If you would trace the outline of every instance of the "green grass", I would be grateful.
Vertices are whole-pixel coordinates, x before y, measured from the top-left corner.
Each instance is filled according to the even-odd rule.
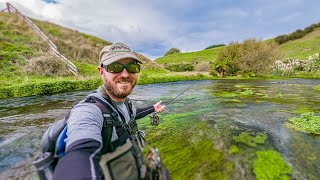
[[[309,55],[311,55],[315,53],[320,52],[320,27],[309,34],[300,39],[289,41],[279,46],[280,50],[284,55],[284,59],[289,58],[308,59]],[[217,57],[218,53],[225,47],[216,48],[205,50],[194,52],[174,54],[162,57],[155,60],[157,63],[161,64],[170,63],[193,62],[209,61],[214,62]],[[272,39],[268,40],[269,42],[273,41]]]
[[[302,38],[284,43],[285,44],[280,45],[280,49],[286,58],[293,58],[306,60],[309,56],[320,52],[320,28],[318,28],[309,34],[308,34]]]
[[[205,50],[195,52],[183,53],[168,55],[157,59],[154,61],[160,64],[171,63],[192,62],[196,62],[209,61],[214,62],[217,57],[217,56],[221,49],[225,48],[223,47],[218,47],[216,48]]]

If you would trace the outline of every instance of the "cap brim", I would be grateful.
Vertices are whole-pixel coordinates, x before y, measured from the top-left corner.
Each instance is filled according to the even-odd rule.
[[[101,64],[102,63],[104,65],[108,65],[123,59],[127,59],[127,58],[136,60],[137,61],[142,64],[141,60],[139,59],[132,53],[124,52],[126,53],[121,53],[113,54],[113,56],[111,57],[106,58],[102,60]],[[103,56],[101,57],[103,58]]]

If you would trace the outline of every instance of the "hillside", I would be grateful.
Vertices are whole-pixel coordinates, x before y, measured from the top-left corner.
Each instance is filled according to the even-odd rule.
[[[294,40],[290,41],[284,43],[279,46],[280,50],[283,54],[285,59],[289,58],[308,59],[308,56],[318,52],[320,52],[320,28],[316,28],[310,33],[299,39]],[[155,61],[160,64],[171,63],[192,62],[195,61],[214,61],[216,58],[220,50],[225,47],[216,48],[194,52],[182,53],[178,54],[174,54],[158,58]],[[265,41],[274,41],[272,39]]]
[[[171,54],[157,59],[154,61],[160,64],[171,63],[189,62],[191,62],[198,61],[196,62],[207,61],[214,61],[216,58],[218,53],[223,47],[218,47],[210,49],[194,52],[183,53],[175,54]]]
[[[4,13],[0,13],[0,59],[1,63],[0,68],[0,82],[4,85],[13,85],[17,83],[30,83],[39,81],[39,76],[42,76],[40,81],[51,81],[53,77],[74,78],[72,74],[67,72],[62,61],[52,55],[47,44],[37,36],[25,22],[14,14]],[[80,79],[85,79],[90,76],[94,76],[98,77],[97,68],[99,51],[106,45],[112,44],[111,43],[93,36],[70,29],[51,23],[33,19],[33,21],[57,46],[60,52],[64,55],[77,66],[79,74],[77,78]],[[166,72],[166,71],[149,59],[142,55],[138,55],[143,57],[144,64],[142,69],[146,70],[150,69],[162,72]],[[43,73],[43,70],[51,68],[61,69],[60,72],[55,71]]]
[[[99,53],[103,46],[111,44],[112,43],[93,36],[50,23],[33,19],[34,23],[45,33],[58,48],[61,53],[77,66],[78,70],[78,75],[76,76],[68,71],[65,62],[53,55],[47,43],[37,36],[27,24],[20,18],[16,14],[0,12],[0,98],[16,97],[58,93],[71,91],[84,90],[91,90],[97,88],[101,83],[101,79],[97,71],[98,59]],[[192,73],[187,75],[176,73],[170,73],[159,65],[141,54],[135,53],[142,59],[143,63],[138,84],[142,84],[188,80],[209,79],[213,77],[200,73]]]
[[[312,32],[301,38],[296,40],[286,42],[286,43],[280,45],[280,49],[286,58],[304,59],[302,60],[308,59],[309,55],[315,54],[320,52],[320,28],[317,28]]]

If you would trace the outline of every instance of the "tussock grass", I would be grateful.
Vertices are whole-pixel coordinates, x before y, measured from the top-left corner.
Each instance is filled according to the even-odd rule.
[[[34,23],[56,44],[60,52],[72,61],[83,62],[91,64],[98,64],[98,58],[100,50],[105,46],[111,44],[111,42],[106,41],[93,36],[70,29],[51,23],[43,21],[35,20],[33,19]]]

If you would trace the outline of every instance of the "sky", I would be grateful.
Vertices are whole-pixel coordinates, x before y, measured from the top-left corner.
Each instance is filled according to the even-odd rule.
[[[51,22],[95,36],[114,43],[118,42],[122,42],[128,45],[135,51],[141,53],[151,59],[155,59],[164,55],[169,49],[174,47],[180,49],[181,52],[192,52],[202,50],[210,45],[219,44],[228,44],[231,42],[241,42],[246,39],[253,38],[262,40],[272,38],[282,34],[290,33],[298,29],[302,29],[312,24],[320,22],[320,1],[316,0],[201,0],[85,0],[0,0],[0,10],[5,9],[5,3],[8,2],[12,4],[27,16]]]

